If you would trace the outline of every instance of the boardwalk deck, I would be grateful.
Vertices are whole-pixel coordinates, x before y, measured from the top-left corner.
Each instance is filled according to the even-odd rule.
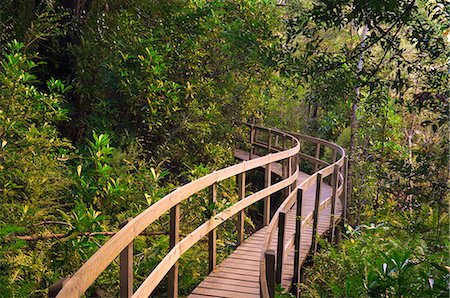
[[[263,243],[266,232],[266,228],[264,227],[249,237],[202,282],[197,287],[189,297],[260,297],[259,289],[260,263]],[[294,257],[294,251],[284,261],[282,280],[282,287],[288,289],[291,285],[293,277]],[[310,250],[312,239],[312,222],[305,229],[301,236],[301,252],[300,257],[302,263],[306,258]],[[302,214],[307,215],[313,212],[316,186],[314,185],[305,191],[303,195]],[[329,230],[331,205],[319,213],[319,217],[318,232],[321,236]],[[295,214],[296,206],[294,205],[287,214],[286,219],[286,224],[285,239],[289,239],[295,234]],[[332,189],[330,185],[323,183],[320,201],[322,202],[331,196]],[[338,218],[342,211],[342,205],[340,200],[336,200],[336,217]],[[236,157],[246,160],[249,154],[242,151],[236,151]],[[301,172],[298,179],[297,186],[309,176],[305,173]],[[271,249],[276,250],[276,246],[277,232],[271,240]],[[281,173],[281,166],[277,164],[273,166],[273,171],[277,173]]]
[[[296,242],[301,248],[300,261],[304,261],[309,253],[312,241],[312,225],[316,219],[317,234],[322,235],[329,229],[331,204],[336,203],[336,218],[346,210],[347,159],[344,149],[328,141],[301,134],[288,132],[255,124],[243,123],[249,130],[252,159],[248,161],[250,153],[237,150],[235,155],[244,162],[215,171],[196,180],[177,188],[133,218],[113,236],[80,268],[71,276],[58,280],[49,289],[49,296],[61,298],[82,296],[108,266],[118,257],[120,258],[120,297],[149,297],[167,275],[167,291],[169,297],[178,297],[178,261],[183,254],[202,239],[208,236],[209,268],[215,268],[216,256],[215,230],[222,222],[233,216],[238,216],[237,230],[240,238],[244,235],[244,210],[259,201],[269,202],[264,198],[299,184],[303,190],[302,195],[297,198],[298,192],[291,193],[274,214],[268,226],[261,229],[250,236],[203,281],[192,293],[189,297],[261,297],[273,297],[274,272],[281,280],[282,286],[287,289],[291,286],[293,277],[294,257],[293,246],[296,221],[296,199],[302,199],[302,229],[300,243]],[[142,232],[159,218],[170,211],[169,251],[133,293],[133,242]],[[205,188],[211,188],[209,200],[215,202],[217,183],[235,177],[240,200],[206,220],[198,227],[180,239],[180,208],[182,203]],[[267,176],[269,169],[271,164],[271,172],[283,177],[272,182],[266,175],[264,188],[246,196],[245,174],[259,167],[264,168]],[[292,167],[286,167],[283,176],[281,164],[290,165],[299,159],[310,164],[315,173],[311,176],[297,171]],[[277,246],[284,250],[283,270],[281,277],[273,265],[273,251],[277,251]],[[284,228],[284,249],[282,244],[277,245],[277,223]],[[270,216],[269,204],[265,204],[264,216],[266,225]],[[316,182],[321,183],[321,196],[316,198]],[[267,276],[260,277],[260,270],[265,267]],[[327,183],[330,179],[339,183],[333,183],[333,188]],[[329,200],[332,193],[341,198]],[[263,254],[267,257],[267,261],[260,261]],[[255,154],[261,152],[266,155],[259,157]],[[320,207],[312,214],[316,204]],[[271,235],[272,239],[266,239],[267,235]]]

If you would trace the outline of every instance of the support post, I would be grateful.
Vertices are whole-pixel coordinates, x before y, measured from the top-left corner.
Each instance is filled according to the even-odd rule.
[[[266,275],[268,288],[269,296],[271,298],[275,297],[275,252],[272,250],[267,250],[265,253],[266,271]]]
[[[284,239],[286,222],[286,213],[284,212],[279,212],[278,229],[277,249],[276,270],[276,283],[279,284],[281,283],[283,266]]]
[[[347,196],[348,192],[347,187],[348,189],[348,157],[346,156],[344,157],[343,172],[343,198],[343,205],[342,224],[342,231],[345,231],[345,225],[347,222],[347,210],[348,200]]]
[[[251,125],[250,134],[250,145],[249,156],[249,160],[251,160],[253,155],[254,145],[253,147],[254,140],[255,130],[254,125]]]
[[[243,210],[238,213],[238,221],[237,225],[238,237],[238,245],[242,244],[244,241],[244,223],[245,215],[244,210]],[[245,172],[238,175],[238,192],[239,200],[241,200],[245,198]]]
[[[330,213],[330,228],[329,239],[330,243],[334,243],[335,233],[335,213],[336,199],[338,184],[339,165],[334,165],[332,177],[332,195],[331,199],[332,201]]]
[[[287,177],[290,177],[291,176],[293,172],[292,171],[293,158],[292,156],[288,158],[287,163],[288,164],[287,169]],[[293,188],[292,189],[292,185],[289,185],[288,188],[288,195],[290,194]]]
[[[320,147],[321,147],[320,143],[316,143],[316,147],[315,156],[316,159],[319,159],[320,155]],[[314,172],[317,172],[319,167],[319,166],[318,162],[315,162],[314,167]]]
[[[170,231],[169,248],[172,249],[179,241],[179,229],[180,209],[180,205],[178,204],[171,208],[170,215]],[[178,265],[179,267],[178,260],[170,270],[168,274],[168,297],[178,298]]]
[[[268,129],[268,154],[270,154],[272,150],[272,130],[270,129]]]
[[[298,289],[298,285],[301,281],[300,280],[300,271],[301,243],[302,221],[302,209],[303,189],[297,187],[296,217],[295,225],[294,248],[294,276],[293,280],[294,288],[294,292],[297,293]]]
[[[322,178],[322,174],[318,173],[320,174],[317,174],[316,189],[315,200],[315,204],[313,216],[313,220],[312,243],[311,247],[312,251],[312,256],[314,256],[317,251],[318,224],[319,212],[320,198],[321,194]]]
[[[337,162],[336,161],[337,155],[337,150],[335,149],[333,149],[332,162],[333,163]]]
[[[120,297],[123,298],[125,297],[130,298],[133,294],[133,241],[128,244],[120,254],[119,262],[120,264]],[[124,222],[119,225],[120,230],[132,219],[130,218]]]
[[[216,269],[216,246],[217,246],[216,242],[217,234],[216,229],[214,229],[208,233],[208,254],[209,258],[208,259],[209,273]],[[215,182],[210,188],[211,193],[209,199],[210,206],[216,202],[217,198],[217,186]],[[211,215],[212,215],[212,217],[216,214],[215,210],[214,209]]]
[[[297,171],[298,163],[298,156],[297,154],[293,157],[292,162],[292,173],[295,173],[296,169]],[[293,182],[292,187],[292,188],[294,191],[297,187],[298,183],[298,179],[297,179]]]
[[[55,298],[64,286],[70,279],[69,277],[65,277],[60,279],[54,283],[49,287],[48,292],[49,298]]]
[[[264,226],[266,226],[269,224],[270,220],[270,205],[271,197],[269,194],[268,196],[264,198],[264,212],[263,217],[264,215],[263,222]],[[270,187],[271,185],[271,165],[270,163],[265,165],[265,182],[264,184],[265,188]]]

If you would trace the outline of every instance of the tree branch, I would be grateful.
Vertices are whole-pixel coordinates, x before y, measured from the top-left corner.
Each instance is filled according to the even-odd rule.
[[[5,239],[11,240],[9,239],[18,239],[32,242],[49,240],[54,239],[61,239],[69,236],[68,234],[60,233],[56,234],[52,234],[36,235],[16,236],[12,236]],[[85,232],[87,233],[82,233],[77,236],[77,237],[84,236],[91,237],[99,235],[108,236],[113,236],[118,232]],[[167,235],[170,233],[166,231],[157,231],[155,232],[145,232],[140,234],[139,236],[148,236]]]

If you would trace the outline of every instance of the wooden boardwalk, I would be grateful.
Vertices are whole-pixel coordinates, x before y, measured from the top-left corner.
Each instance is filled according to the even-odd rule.
[[[256,297],[273,298],[276,279],[286,289],[291,288],[296,273],[308,255],[316,239],[330,229],[341,215],[345,219],[347,160],[344,149],[328,141],[301,134],[253,124],[239,124],[249,128],[249,142],[242,142],[251,152],[236,150],[235,154],[242,162],[213,172],[174,190],[131,219],[73,274],[55,282],[48,290],[49,297],[81,297],[117,257],[120,265],[120,297],[142,298],[151,296],[162,280],[167,276],[167,297],[178,297],[178,269],[180,257],[203,238],[208,237],[208,264],[210,275],[191,293],[190,297]],[[139,285],[134,284],[134,240],[159,218],[170,212],[169,250],[165,256]],[[228,207],[213,214],[200,225],[181,238],[180,231],[182,202],[205,189],[209,189],[208,199],[210,204],[216,203],[218,183],[231,178],[237,185],[238,200]],[[217,267],[216,261],[217,239],[216,230],[218,226],[236,215],[238,219],[236,229],[240,246]],[[263,217],[264,227],[244,240],[245,209],[259,202],[264,204]],[[246,173],[258,168],[264,168],[264,188],[250,194],[246,193]],[[281,191],[283,199],[277,210],[270,210],[270,197]],[[307,163],[314,174],[308,175],[302,172],[298,166]],[[280,177],[272,183],[272,172]],[[320,195],[315,193],[320,189]],[[297,202],[302,208],[297,208]]]
[[[266,233],[266,226],[253,234],[249,237],[202,282],[196,288],[189,297],[195,298],[200,297],[260,297],[260,262],[263,251],[263,244]],[[287,290],[291,287],[293,279],[294,263],[294,252],[292,251],[284,261],[282,280],[282,287]],[[301,251],[300,258],[302,263],[305,261],[309,253],[312,241],[312,221],[304,230],[301,236]],[[303,195],[302,214],[307,215],[314,211],[315,197],[316,183],[315,183],[305,191]],[[322,235],[328,231],[330,227],[330,222],[331,206],[328,206],[319,213],[318,235]],[[295,220],[296,204],[287,213],[286,219],[285,244],[295,233]],[[324,182],[322,188],[320,201],[323,202],[332,195],[332,187]],[[237,158],[244,160],[248,159],[248,153],[242,151],[236,150],[235,154]],[[336,200],[336,218],[337,220],[342,212],[342,205],[340,200]],[[276,251],[278,232],[275,233],[271,240],[270,248]],[[298,185],[309,177],[306,173],[300,172],[297,184]],[[273,165],[273,172],[280,175],[281,173],[281,164]]]

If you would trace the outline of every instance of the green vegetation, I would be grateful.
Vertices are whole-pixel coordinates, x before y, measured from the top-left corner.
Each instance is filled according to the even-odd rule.
[[[301,288],[306,296],[365,297],[448,296],[449,271],[448,168],[448,107],[449,7],[445,1],[288,1],[288,6],[278,6],[270,1],[159,1],[129,0],[57,1],[3,0],[0,5],[0,269],[0,297],[45,296],[50,285],[60,278],[72,274],[109,238],[105,232],[117,231],[120,223],[138,214],[178,186],[234,162],[232,151],[244,134],[233,122],[253,119],[265,125],[299,131],[334,141],[345,147],[351,156],[350,215],[344,239],[338,249],[324,242]],[[135,241],[135,284],[141,283],[168,250],[168,216],[163,216]],[[236,200],[234,180],[218,186],[218,206],[208,206],[206,190],[190,198],[183,206],[182,235],[190,231],[211,214],[211,208],[221,208]],[[206,274],[206,243],[200,242],[180,260],[180,295],[186,295]],[[88,295],[107,296],[118,290],[118,264],[112,263],[91,288]],[[219,259],[228,254],[235,240],[234,225],[231,221],[219,229]],[[165,282],[156,290],[164,296]]]

